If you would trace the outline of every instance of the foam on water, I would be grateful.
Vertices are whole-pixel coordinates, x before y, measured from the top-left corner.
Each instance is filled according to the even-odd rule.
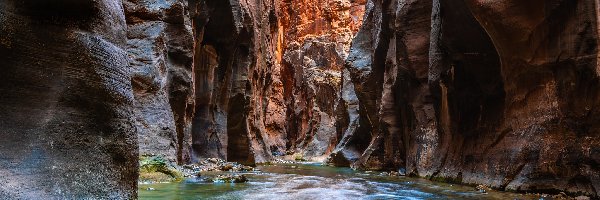
[[[298,199],[314,200],[361,199],[367,200],[390,199],[510,199],[527,199],[517,194],[493,192],[489,194],[483,194],[470,187],[431,182],[427,180],[403,177],[380,176],[377,172],[359,172],[346,168],[336,168],[312,164],[310,165],[290,165],[258,166],[263,172],[251,173],[245,173],[250,182],[233,184],[224,183],[220,184],[208,183],[194,179],[187,180],[181,183],[140,185],[140,199],[242,199],[259,200]],[[154,190],[145,190],[150,187]]]

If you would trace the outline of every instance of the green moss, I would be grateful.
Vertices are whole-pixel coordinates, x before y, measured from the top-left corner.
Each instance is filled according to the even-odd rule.
[[[142,181],[165,182],[170,182],[179,181],[183,180],[183,174],[178,170],[170,164],[168,160],[161,156],[141,156],[139,160],[139,169],[140,175],[139,179]]]
[[[306,159],[304,159],[302,154],[298,153],[297,153],[295,154],[294,155],[294,160],[299,161],[306,161]]]
[[[266,166],[273,165],[273,163],[269,161],[261,163],[258,164]]]

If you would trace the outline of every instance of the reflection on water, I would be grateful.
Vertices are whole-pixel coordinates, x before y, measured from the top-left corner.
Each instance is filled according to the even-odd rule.
[[[523,195],[508,193],[492,192],[485,194],[478,192],[472,187],[430,182],[426,180],[402,177],[379,176],[377,172],[365,172],[355,171],[348,168],[339,168],[310,164],[305,165],[282,165],[258,166],[263,172],[253,173],[246,173],[250,182],[233,184],[225,183],[207,183],[201,180],[190,179],[180,183],[156,184],[146,184],[140,185],[139,198],[144,199],[266,199],[313,199],[317,200],[340,199],[517,199],[525,199]],[[155,190],[146,190],[151,187]]]

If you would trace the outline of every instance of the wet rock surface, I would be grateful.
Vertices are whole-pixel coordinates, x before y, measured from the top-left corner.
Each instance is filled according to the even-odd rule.
[[[184,172],[187,174],[199,175],[197,173],[210,171],[237,172],[251,172],[256,170],[253,167],[244,165],[234,162],[227,162],[221,159],[215,158],[207,158],[193,164],[189,164],[183,165]]]
[[[177,182],[184,181],[187,179],[199,179],[207,182],[222,183],[240,183],[247,182],[247,178],[242,174],[236,174],[239,173],[246,173],[259,172],[254,167],[242,165],[235,162],[227,162],[221,159],[215,158],[211,158],[203,159],[196,163],[179,166],[171,162],[164,157],[159,155],[148,155],[140,157],[140,176],[137,182],[145,185],[149,184]]]
[[[245,175],[241,174],[243,175],[218,175],[210,180],[213,182],[216,183],[241,183],[248,182],[248,180]]]
[[[233,162],[227,162],[223,160],[216,158],[209,158],[201,160],[197,163],[185,165],[180,170],[185,174],[184,176],[189,178],[193,178],[204,182],[215,183],[243,183],[248,182],[248,178],[243,173],[255,173],[260,171],[253,167],[240,164]]]

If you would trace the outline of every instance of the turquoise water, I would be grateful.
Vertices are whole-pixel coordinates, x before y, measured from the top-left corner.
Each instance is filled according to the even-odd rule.
[[[281,165],[257,166],[262,172],[244,173],[248,178],[250,182],[233,184],[225,183],[209,183],[200,179],[189,179],[181,183],[139,184],[139,199],[171,199],[175,200],[200,199],[263,199],[267,200],[278,199],[311,199],[318,200],[341,199],[529,199],[519,194],[495,192],[482,193],[477,191],[472,187],[432,182],[427,180],[414,178],[382,176],[377,172],[365,172],[357,171],[347,168],[338,168],[313,164],[306,164],[302,165]],[[209,176],[215,174],[205,174]]]

